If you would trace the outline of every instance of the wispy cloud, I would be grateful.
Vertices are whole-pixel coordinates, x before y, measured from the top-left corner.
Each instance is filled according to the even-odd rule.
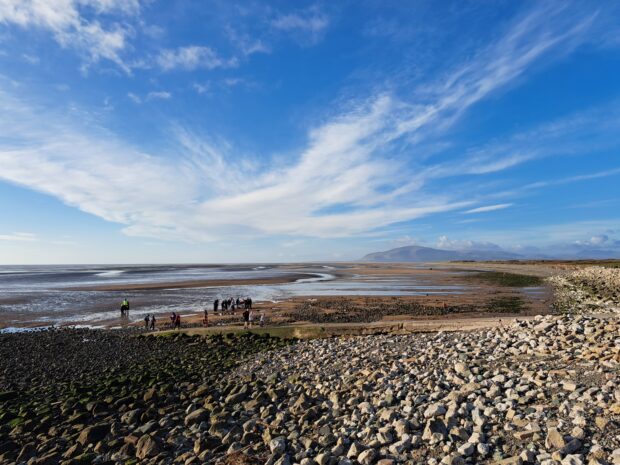
[[[348,102],[347,107],[308,130],[306,143],[291,152],[289,164],[244,162],[231,144],[178,127],[173,132],[178,149],[175,158],[140,151],[104,130],[59,117],[51,110],[43,114],[21,99],[0,92],[0,128],[12,138],[0,140],[0,178],[55,196],[67,204],[110,221],[123,224],[125,234],[162,238],[201,241],[239,234],[346,237],[441,212],[474,207],[482,200],[453,195],[428,186],[429,181],[450,176],[482,176],[518,165],[538,155],[532,152],[524,153],[481,151],[466,154],[459,162],[429,164],[422,168],[415,166],[415,149],[418,142],[445,131],[469,107],[522,75],[531,65],[555,51],[570,48],[582,37],[592,18],[581,18],[567,26],[565,21],[552,21],[546,6],[539,8],[513,24],[503,38],[432,86],[426,86],[423,105],[416,102],[416,91],[401,99],[387,92]],[[212,48],[193,46],[163,51],[157,61],[163,70],[230,67],[236,64],[218,56]],[[285,30],[295,27],[312,31],[326,28],[319,20],[301,28],[300,18],[282,17],[276,27]],[[392,149],[406,147],[407,156],[388,156],[402,151]],[[145,99],[130,93],[129,97],[140,103]],[[469,211],[490,211],[488,206]]]
[[[146,99],[148,100],[152,100],[156,99],[161,100],[166,100],[170,99],[173,95],[169,92],[165,91],[153,91],[148,93]]]
[[[313,7],[304,11],[278,15],[271,20],[271,27],[276,30],[294,34],[301,39],[314,43],[318,41],[322,36],[329,24],[329,20],[328,16],[316,7]]]
[[[141,104],[142,102],[142,98],[132,92],[127,93],[127,97],[135,103],[137,104]]]
[[[40,62],[40,58],[38,56],[34,55],[27,54],[23,54],[22,57],[26,62],[32,65],[36,65]]]
[[[463,213],[467,214],[473,214],[478,213],[489,212],[508,208],[512,206],[514,204],[510,203],[506,203],[504,204],[500,204],[485,206],[480,207],[468,210]]]
[[[210,82],[206,82],[204,83],[194,83],[192,86],[195,91],[199,94],[203,95],[209,93],[211,86]]]
[[[421,96],[432,101],[432,103],[413,107],[410,116],[399,122],[397,135],[434,124],[432,130],[443,130],[451,124],[465,111],[474,104],[518,78],[538,60],[552,52],[558,55],[569,53],[587,38],[587,33],[595,18],[595,14],[578,17],[572,12],[567,13],[564,8],[552,3],[535,8],[516,20],[509,31],[499,40],[479,52],[464,64],[447,73],[444,78],[420,90]]]
[[[525,190],[542,188],[551,186],[568,184],[583,181],[608,177],[618,175],[620,175],[620,167],[615,169],[612,169],[598,172],[566,177],[565,178],[540,181],[535,182],[522,186],[521,189]]]
[[[223,80],[224,85],[225,85],[229,87],[233,87],[238,86],[245,83],[245,80],[242,78],[227,78]]]
[[[308,147],[301,154],[298,160],[288,167],[272,168],[255,173],[240,169],[240,164],[231,165],[226,147],[179,129],[176,135],[184,155],[176,162],[136,150],[102,130],[88,129],[76,122],[53,118],[47,120],[28,109],[24,103],[2,94],[2,127],[15,136],[0,143],[0,177],[58,197],[64,202],[110,221],[126,224],[126,234],[173,239],[207,240],[227,234],[243,233],[266,234],[290,234],[316,236],[345,236],[388,224],[465,206],[466,202],[425,195],[416,202],[377,204],[378,190],[392,185],[398,167],[372,160],[372,152],[389,106],[389,99],[382,99],[365,105],[311,131]],[[233,194],[226,194],[230,182],[238,187]]]
[[[167,91],[151,91],[146,94],[146,96],[142,97],[134,93],[130,92],[126,96],[135,103],[140,104],[153,100],[167,100],[172,98],[172,94]]]
[[[97,19],[89,20],[82,14],[82,10],[89,8],[100,14],[116,13],[125,16],[132,16],[138,14],[140,10],[139,0],[48,0],[44,1],[28,0],[3,0],[0,4],[0,22],[16,25],[23,28],[36,28],[48,30],[52,33],[56,41],[63,47],[75,49],[84,55],[88,63],[94,63],[104,59],[113,62],[126,71],[130,70],[120,55],[126,47],[131,30],[119,23],[112,23],[105,26]]]
[[[328,22],[327,17],[323,15],[318,15],[314,14],[309,16],[302,16],[298,14],[286,14],[288,15],[283,15],[276,18],[272,21],[272,26],[277,29],[288,31],[293,30],[298,30],[307,31],[312,33],[316,33],[321,31],[328,26]]]
[[[33,242],[38,240],[37,235],[32,233],[20,232],[15,232],[10,234],[0,234],[0,241],[23,242]]]
[[[169,71],[174,69],[193,70],[201,68],[209,70],[219,68],[228,68],[238,66],[238,61],[236,57],[225,59],[219,56],[212,47],[192,45],[173,49],[166,49],[160,52],[156,60],[157,64],[165,71]]]

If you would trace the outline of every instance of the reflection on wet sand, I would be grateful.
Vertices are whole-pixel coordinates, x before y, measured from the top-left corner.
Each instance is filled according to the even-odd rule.
[[[341,297],[354,300],[366,296],[381,298],[399,297],[417,299],[421,305],[436,306],[453,305],[457,298],[459,305],[476,305],[483,307],[489,295],[504,295],[507,291],[466,279],[472,271],[417,264],[332,263],[327,264],[246,265],[222,266],[145,266],[104,269],[100,268],[36,269],[29,274],[23,269],[14,274],[4,271],[0,276],[0,290],[3,296],[0,302],[0,327],[23,327],[73,324],[94,326],[119,327],[140,323],[146,314],[156,314],[162,323],[171,312],[176,312],[193,321],[189,314],[201,315],[205,308],[211,309],[213,300],[219,298],[251,296],[258,306],[276,314],[290,312],[291,308],[309,298]],[[510,291],[523,296],[528,301],[545,301],[545,288]],[[132,308],[127,318],[118,318],[119,303],[126,298],[132,302]],[[223,315],[223,321],[237,322],[239,316]]]

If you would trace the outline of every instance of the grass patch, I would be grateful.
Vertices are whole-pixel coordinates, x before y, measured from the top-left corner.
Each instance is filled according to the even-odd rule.
[[[500,297],[492,299],[487,303],[486,308],[488,312],[493,313],[519,313],[523,310],[524,306],[523,300],[519,297],[511,296],[505,297]]]
[[[535,287],[543,285],[543,281],[542,278],[535,276],[510,273],[492,271],[487,272],[481,272],[473,274],[467,276],[468,279],[476,280],[500,286],[509,287]]]
[[[13,428],[17,426],[18,426],[24,422],[24,419],[19,417],[11,420],[7,423],[9,427]]]

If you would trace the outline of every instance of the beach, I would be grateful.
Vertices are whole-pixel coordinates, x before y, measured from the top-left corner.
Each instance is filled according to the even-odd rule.
[[[388,300],[394,298],[406,303],[415,301],[433,314],[432,307],[450,307],[460,312],[473,313],[471,306],[504,308],[509,301],[536,312],[542,312],[548,305],[549,297],[545,287],[538,285],[512,288],[474,279],[479,270],[467,265],[458,266],[411,264],[333,263],[316,264],[197,266],[199,265],[75,267],[4,268],[0,274],[0,328],[14,328],[61,326],[78,326],[115,328],[141,324],[145,314],[155,314],[163,323],[173,311],[180,314],[186,322],[200,322],[205,309],[212,311],[214,299],[253,297],[256,311],[264,311],[274,322],[304,317],[296,309],[314,299],[342,298],[349,301],[348,305],[367,298]],[[127,318],[120,318],[120,303],[124,298],[131,302],[131,310]],[[214,322],[232,322],[231,317],[211,313]],[[535,272],[548,276],[553,270],[537,268]]]
[[[494,271],[494,266],[482,264],[466,271],[462,265],[419,267],[357,264],[354,275],[372,279],[380,276],[417,277],[416,285],[429,278],[438,287],[469,283],[470,290],[457,294],[373,295],[294,297],[278,303],[258,302],[257,312],[270,310],[267,325],[244,330],[238,316],[215,316],[209,328],[187,316],[180,331],[163,327],[148,332],[136,323],[115,330],[68,327],[0,333],[0,463],[57,464],[70,465],[86,463],[132,464],[212,463],[216,464],[391,465],[397,463],[463,464],[484,463],[523,464],[614,464],[620,460],[620,334],[617,286],[620,270],[598,268],[570,269],[562,275],[546,278],[553,270],[541,269],[537,275]],[[531,293],[533,283],[545,293]]]

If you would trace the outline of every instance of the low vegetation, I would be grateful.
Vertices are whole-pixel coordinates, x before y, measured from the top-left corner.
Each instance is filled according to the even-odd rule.
[[[486,310],[491,313],[518,313],[523,310],[525,305],[523,300],[519,297],[515,296],[504,296],[491,299],[486,306]]]
[[[467,279],[486,282],[490,284],[507,287],[535,287],[543,285],[543,281],[540,277],[528,275],[493,271],[486,272],[481,272],[472,274],[467,276]]]

